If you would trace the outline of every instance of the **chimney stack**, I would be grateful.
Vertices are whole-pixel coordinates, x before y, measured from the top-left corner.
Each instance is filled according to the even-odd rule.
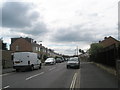
[[[107,37],[103,38],[106,39],[107,39]]]

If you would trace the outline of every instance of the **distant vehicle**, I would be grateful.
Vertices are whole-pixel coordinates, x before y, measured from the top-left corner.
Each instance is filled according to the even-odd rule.
[[[39,68],[40,69],[42,65],[41,61],[42,60],[38,59],[37,53],[29,52],[15,52],[13,55],[13,68],[17,70],[16,71],[30,69],[30,70],[34,70],[35,68]]]
[[[58,57],[54,60],[56,60],[56,63],[61,63],[62,61],[63,60],[59,57]]]
[[[66,62],[67,61],[71,58],[66,58]]]
[[[79,70],[80,66],[80,62],[78,57],[72,57],[74,58],[70,58],[67,62],[67,66],[66,64],[67,69],[70,68],[78,68]]]
[[[65,56],[64,61],[68,61],[69,59],[70,58],[66,57]]]
[[[51,65],[56,64],[56,62],[54,58],[47,58],[45,61],[45,65],[50,64]]]
[[[63,63],[65,60],[62,56],[61,58]]]

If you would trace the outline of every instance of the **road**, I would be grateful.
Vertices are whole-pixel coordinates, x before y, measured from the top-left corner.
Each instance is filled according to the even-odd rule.
[[[62,62],[64,63],[59,63],[55,65],[43,66],[42,69],[32,71],[20,72],[16,72],[5,74],[2,76],[2,88],[70,88],[79,87],[79,83],[78,82],[80,81],[78,77],[80,76],[78,75],[80,71],[80,69],[66,69],[66,62]]]
[[[66,69],[66,62],[62,63],[60,63],[55,65],[45,66],[42,67],[42,69],[31,71],[22,72],[18,72],[8,73],[3,75],[2,78],[3,83],[2,84],[2,88],[118,88],[118,85],[117,78],[111,74],[101,69],[94,64],[89,62],[81,62],[80,69]]]

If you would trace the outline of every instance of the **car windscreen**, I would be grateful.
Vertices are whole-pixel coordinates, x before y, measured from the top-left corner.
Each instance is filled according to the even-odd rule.
[[[72,58],[67,61],[78,61],[78,59]]]
[[[52,60],[54,59],[50,58],[45,61],[54,61]]]
[[[56,58],[56,60],[61,60],[61,58]]]

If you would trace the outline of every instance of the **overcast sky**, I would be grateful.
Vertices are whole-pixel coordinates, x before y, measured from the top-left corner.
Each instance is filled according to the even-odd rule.
[[[57,52],[59,53],[72,55],[75,54],[75,49],[77,46],[82,49],[85,50],[89,49],[91,43],[98,42],[100,41],[98,40],[102,40],[107,36],[112,36],[117,39],[118,37],[118,1],[120,0],[21,0],[21,2],[18,2],[18,0],[3,0],[5,1],[1,1],[0,8],[1,11],[2,9],[2,13],[0,16],[1,21],[2,25],[0,25],[0,30],[1,28],[2,32],[0,32],[0,37],[3,37],[4,42],[9,44],[11,43],[11,39],[9,38],[18,37],[28,37],[32,38],[47,47],[53,49]],[[41,42],[38,41],[43,41]]]

